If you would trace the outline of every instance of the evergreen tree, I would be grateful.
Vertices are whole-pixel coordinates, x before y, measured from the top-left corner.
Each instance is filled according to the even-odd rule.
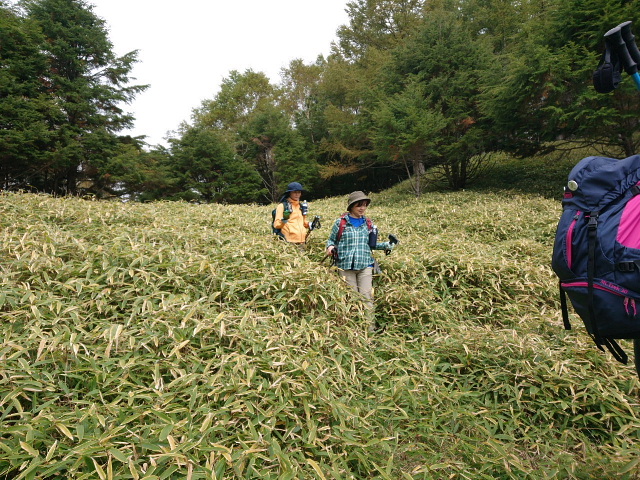
[[[394,52],[394,58],[383,85],[386,95],[395,95],[404,111],[396,110],[397,120],[404,118],[403,131],[397,132],[400,142],[405,138],[408,146],[413,146],[413,162],[418,161],[416,148],[422,146],[422,155],[429,158],[429,165],[438,165],[446,177],[450,187],[457,189],[465,187],[476,167],[477,159],[482,157],[485,152],[495,149],[491,124],[482,117],[477,101],[483,73],[488,67],[491,55],[486,43],[477,39],[469,28],[469,24],[462,19],[458,11],[437,10],[429,12],[425,18],[419,32]],[[418,105],[423,105],[424,118],[418,121],[418,115],[412,113]],[[420,173],[419,164],[414,164],[414,173]],[[406,123],[413,116],[413,121]]]
[[[447,126],[447,120],[438,108],[434,108],[424,90],[424,85],[414,78],[404,89],[397,93],[381,99],[373,115],[374,124],[372,134],[375,149],[378,155],[382,160],[400,164],[406,171],[416,196],[420,196],[422,192],[421,178],[425,171],[425,165],[436,163],[441,155],[442,143],[445,137],[442,132]]]
[[[102,173],[96,180],[96,184],[93,189],[98,198],[116,196],[138,201],[150,201],[173,198],[179,195],[180,191],[179,181],[173,167],[173,158],[168,150],[163,147],[156,147],[147,152],[136,142],[120,143],[116,152],[101,169]]]
[[[500,134],[502,148],[524,156],[551,149],[573,148],[577,145],[599,148],[608,156],[630,155],[640,149],[640,96],[628,80],[616,92],[605,95],[596,93],[592,85],[591,78],[604,48],[603,33],[625,20],[638,20],[638,11],[631,3],[614,0],[557,0],[552,3],[540,3],[536,14],[527,19],[509,47],[494,63],[494,68],[487,72],[484,91],[479,97],[483,111],[493,122],[496,133]]]
[[[371,190],[388,187],[403,175],[404,167],[397,169],[391,157],[381,156],[373,137],[379,134],[373,116],[380,97],[380,82],[385,71],[389,68],[392,52],[407,41],[419,26],[426,2],[422,0],[355,0],[348,3],[349,23],[338,30],[338,41],[327,61],[318,90],[324,111],[325,132],[318,143],[323,157],[320,170],[326,186],[333,192],[341,193],[346,189],[352,189],[355,182],[368,185]]]
[[[46,146],[46,159],[41,168],[47,172],[43,178],[41,188],[57,193],[75,193],[79,177],[95,172],[95,167],[115,153],[118,140],[116,132],[132,125],[133,117],[123,111],[121,105],[131,101],[136,94],[144,90],[147,86],[129,86],[129,74],[136,60],[137,52],[131,52],[121,57],[116,57],[108,37],[104,21],[95,15],[90,5],[81,0],[24,0],[22,4],[29,19],[37,23],[44,37],[42,48],[47,58],[47,73],[41,79],[49,96],[56,104],[58,111],[50,126],[51,137]]]
[[[212,128],[194,127],[184,131],[182,137],[172,141],[172,167],[179,186],[179,192],[173,196],[188,200],[201,200],[207,202],[230,203],[248,203],[263,200],[266,193],[259,176],[255,169],[247,162],[236,154],[234,147],[225,137],[223,133]]]
[[[33,183],[38,184],[36,178],[41,177],[46,166],[46,159],[43,153],[51,140],[52,132],[51,125],[56,121],[56,109],[53,100],[47,93],[42,80],[46,75],[46,59],[41,50],[44,40],[33,22],[20,16],[9,7],[0,7],[0,174],[2,188],[23,189],[31,188]]]
[[[422,12],[426,2],[422,0],[353,0],[347,3],[347,9],[350,19],[349,25],[342,26],[338,30],[338,44],[341,54],[346,58],[356,60],[365,58],[367,53],[372,50],[385,51],[403,43],[404,39],[417,27],[422,17]]]

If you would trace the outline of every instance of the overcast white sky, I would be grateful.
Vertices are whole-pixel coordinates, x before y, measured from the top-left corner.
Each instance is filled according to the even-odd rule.
[[[190,121],[191,111],[206,99],[212,99],[219,90],[221,82],[233,69],[243,73],[247,69],[264,72],[274,84],[280,81],[279,73],[292,59],[301,58],[307,64],[315,61],[319,54],[328,55],[338,27],[349,22],[345,11],[347,0],[186,0],[174,1],[152,0],[87,0],[95,7],[93,12],[106,21],[115,54],[122,55],[133,50],[139,50],[139,62],[131,73],[137,80],[132,84],[150,84],[149,89],[139,95],[133,103],[124,107],[136,117],[135,129],[123,133],[148,136],[146,140],[150,145],[167,144],[164,140],[168,132],[176,129],[182,121]]]

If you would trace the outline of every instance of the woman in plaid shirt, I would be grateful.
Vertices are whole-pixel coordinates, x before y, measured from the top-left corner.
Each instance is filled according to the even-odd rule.
[[[391,242],[377,243],[377,230],[371,221],[365,217],[365,211],[372,200],[361,191],[356,191],[349,194],[347,212],[335,221],[328,240],[326,254],[334,256],[336,265],[342,278],[365,298],[365,305],[368,311],[368,316],[371,320],[370,331],[375,331],[379,326],[375,323],[372,287],[374,260],[371,250],[392,250],[394,246]]]

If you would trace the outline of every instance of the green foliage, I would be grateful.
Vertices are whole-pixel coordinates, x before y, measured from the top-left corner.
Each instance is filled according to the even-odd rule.
[[[295,58],[282,71],[281,84],[272,84],[263,72],[233,70],[223,79],[218,93],[193,110],[192,124],[184,123],[169,149],[144,152],[139,139],[120,138],[115,134],[134,120],[121,108],[146,87],[130,84],[130,73],[138,52],[115,58],[104,21],[95,16],[92,5],[83,0],[21,0],[19,8],[0,3],[0,174],[3,188],[120,196],[139,199],[179,199],[212,202],[274,202],[291,179],[301,181],[316,197],[347,193],[355,185],[369,191],[381,191],[409,175],[419,196],[423,171],[436,164],[449,189],[469,188],[497,152],[524,157],[582,145],[614,158],[635,154],[640,148],[640,96],[629,79],[608,96],[595,93],[590,80],[603,48],[603,33],[626,19],[639,25],[636,4],[617,0],[566,0],[515,2],[500,0],[355,0],[347,3],[348,23],[340,27],[330,55],[307,65]]]
[[[342,54],[347,58],[359,60],[366,56],[372,50],[387,50],[394,47],[402,41],[420,21],[422,10],[426,2],[422,0],[354,0],[347,3],[347,11],[350,18],[349,25],[341,26],[338,30],[338,45]]]
[[[0,56],[0,128],[3,151],[4,186],[11,188],[28,187],[55,193],[75,193],[83,176],[95,176],[98,166],[114,155],[118,141],[115,133],[132,125],[133,118],[122,111],[121,104],[128,102],[147,87],[129,85],[129,74],[136,59],[136,51],[117,58],[113,53],[104,21],[95,16],[90,6],[81,0],[24,0],[21,4],[24,13],[20,17],[10,8],[1,6],[2,38]]]
[[[427,100],[423,85],[415,81],[408,85],[404,90],[388,98],[381,100],[372,116],[374,124],[372,138],[379,157],[386,161],[391,157],[393,161],[402,164],[408,173],[416,195],[420,195],[422,191],[420,178],[424,172],[424,165],[430,161],[437,163],[442,131],[447,127],[447,120],[438,109],[434,109]]]
[[[254,72],[250,69],[242,73],[234,70],[223,80],[219,90],[214,99],[203,101],[201,107],[194,111],[194,127],[210,127],[235,132],[244,126],[253,112],[261,110],[263,106],[273,105],[276,95],[276,90],[264,73],[260,72]]]
[[[444,11],[435,11],[425,17],[417,33],[395,51],[387,78],[386,88],[389,93],[400,92],[404,97],[412,98],[413,108],[421,103],[426,114],[422,120],[423,126],[416,131],[417,120],[404,126],[403,133],[414,139],[412,156],[415,164],[413,173],[422,173],[425,164],[446,165],[445,170],[450,187],[457,189],[464,188],[472,177],[470,164],[474,158],[496,148],[491,123],[482,118],[476,99],[481,87],[482,72],[488,67],[489,52],[482,42],[476,41],[458,14]]]
[[[177,146],[193,143],[189,136],[198,135],[217,136],[216,143],[221,146],[232,146],[240,160],[229,161],[230,150],[225,155],[204,149],[188,152],[189,162],[211,163],[210,157],[215,157],[216,168],[226,168],[235,172],[234,176],[225,178],[226,188],[236,188],[234,202],[270,201],[275,202],[280,195],[284,186],[295,179],[304,183],[308,187],[312,187],[316,180],[317,165],[307,152],[303,136],[293,128],[292,117],[281,108],[277,88],[272,85],[264,74],[248,70],[243,74],[234,71],[224,80],[220,91],[213,100],[203,102],[202,107],[194,112],[194,125],[184,130],[182,139],[173,143]],[[212,166],[201,169],[201,175],[216,175],[213,171],[204,172]],[[178,162],[184,162],[184,158],[177,149]],[[284,102],[291,109],[292,96]],[[212,196],[204,196],[208,201]]]
[[[254,111],[243,128],[239,130],[238,134],[240,138],[239,149],[245,159],[252,164],[259,174],[267,188],[267,201],[276,202],[281,196],[285,186],[292,181],[299,181],[308,189],[312,189],[317,180],[317,166],[306,150],[304,139],[292,126],[286,115],[279,108],[272,106],[265,106],[264,108]]]
[[[282,91],[280,102],[285,112],[289,114],[292,119],[297,131],[305,138],[310,146],[316,146],[318,140],[322,138],[324,133],[324,119],[322,113],[326,105],[320,95],[321,77],[326,68],[326,61],[320,56],[315,64],[305,65],[300,59],[292,60],[287,68],[282,70],[281,75],[282,81],[281,85]]]
[[[591,84],[591,76],[597,65],[604,47],[603,36],[606,31],[625,20],[633,20],[637,26],[637,9],[630,8],[630,4],[613,0],[581,2],[570,0],[561,0],[550,5],[542,3],[538,7],[538,12],[526,22],[496,62],[493,69],[486,72],[485,89],[479,97],[484,113],[494,121],[496,130],[506,137],[502,147],[526,156],[549,146],[548,142],[562,138],[572,142],[581,141],[585,146],[601,145],[609,156],[630,156],[638,150],[639,145],[636,133],[640,127],[640,97],[628,80],[613,94],[604,95],[596,93]]]
[[[34,22],[21,18],[10,9],[0,8],[0,173],[3,188],[28,188],[29,176],[39,168],[44,156],[41,151],[43,146],[49,142],[52,134],[48,126],[51,120],[55,118],[55,106],[52,99],[48,97],[40,81],[46,71],[46,58],[39,48],[44,41]]]
[[[396,233],[402,242],[389,257],[379,256],[384,272],[376,281],[376,313],[386,332],[371,337],[361,301],[334,273],[318,262],[324,255],[325,230],[313,231],[306,254],[271,237],[267,218],[272,207],[101,202],[23,194],[4,194],[0,199],[0,252],[2,256],[0,304],[0,474],[10,478],[377,479],[434,479],[448,478],[527,479],[638,478],[637,456],[640,428],[636,408],[640,385],[632,366],[621,366],[596,349],[576,317],[574,331],[563,331],[554,278],[549,263],[560,202],[532,194],[467,192],[424,194],[419,200],[397,189],[374,195],[370,213],[383,234]],[[344,197],[312,202],[311,212],[331,220],[344,210]]]
[[[467,191],[506,195],[527,195],[540,196],[557,201],[561,199],[568,174],[578,161],[584,157],[597,154],[593,149],[575,147],[570,153],[557,151],[543,155],[523,159],[500,152],[489,155],[484,164],[485,167]],[[447,191],[447,180],[443,179],[439,167],[428,170],[424,175],[422,180],[426,185],[425,190],[432,192],[440,192]],[[413,193],[413,186],[406,180],[398,184],[385,192],[401,196]]]
[[[250,164],[237,156],[233,146],[220,131],[203,128],[191,128],[185,132],[181,138],[172,142],[172,166],[174,174],[179,180],[180,195],[185,199],[190,199],[184,195],[191,195],[196,199],[208,202],[231,203],[247,203],[259,201],[266,193],[262,186],[260,177]]]
[[[127,143],[120,145],[114,157],[109,158],[101,167],[102,174],[97,184],[92,185],[91,189],[99,198],[105,196],[123,196],[131,200],[138,200],[143,201],[156,200],[178,194],[179,190],[169,154],[165,149],[154,149],[149,152],[145,151],[136,145]]]
[[[366,60],[361,63],[351,63],[341,56],[335,55],[329,58],[320,87],[321,96],[326,103],[324,114],[326,125],[326,133],[320,143],[320,147],[325,156],[321,173],[324,179],[331,181],[333,178],[356,173],[360,180],[372,185],[374,173],[366,172],[366,167],[375,164],[376,158],[370,133],[372,126],[370,103],[375,100],[378,89],[376,85],[378,68],[383,68],[387,60],[387,54],[371,49],[366,55]],[[347,182],[351,189],[353,181]]]
[[[585,157],[596,154],[595,150],[585,149],[575,149],[569,155],[557,152],[551,153],[546,155],[523,159],[515,158],[505,155],[497,155],[493,157],[489,167],[477,180],[472,187],[473,191],[496,192],[514,192],[518,194],[537,195],[556,200],[561,199],[568,174],[578,161]]]

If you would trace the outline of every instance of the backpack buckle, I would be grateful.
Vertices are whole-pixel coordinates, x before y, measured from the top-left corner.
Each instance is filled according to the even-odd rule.
[[[618,271],[626,273],[629,273],[634,271],[636,266],[634,262],[620,262],[616,265]]]
[[[636,268],[640,270],[640,260],[634,260],[636,261],[618,262],[616,265],[616,269],[621,272],[627,273],[635,271]]]

